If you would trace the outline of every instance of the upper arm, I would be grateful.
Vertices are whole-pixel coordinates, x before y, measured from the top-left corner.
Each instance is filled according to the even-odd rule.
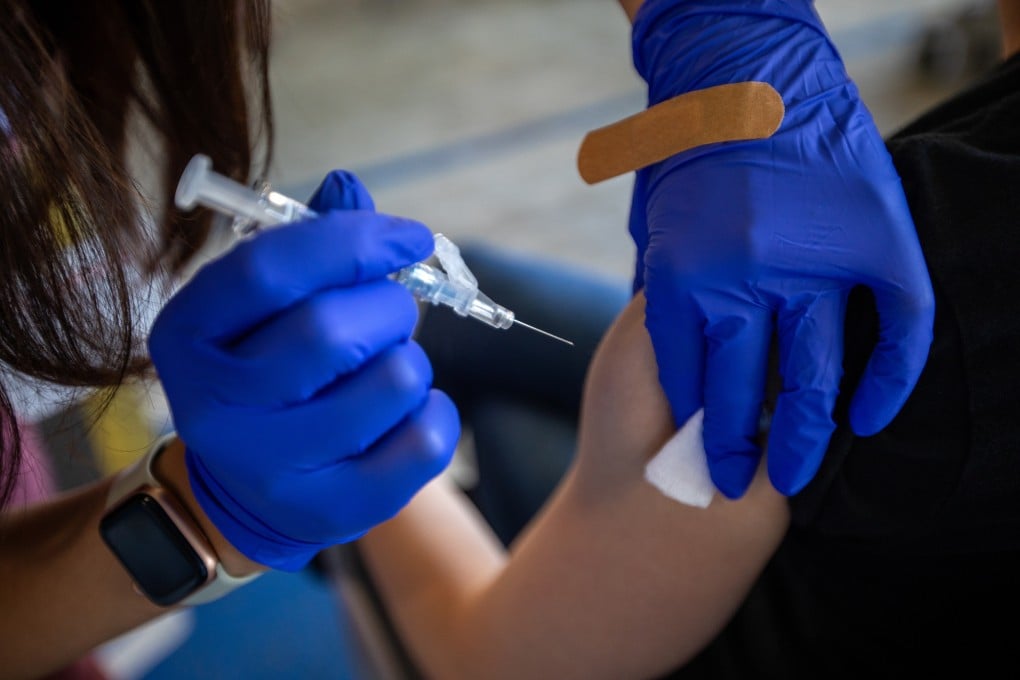
[[[619,0],[620,4],[627,16],[629,20],[633,21],[638,10],[643,3],[643,0]]]
[[[773,490],[761,473],[743,499],[730,502],[718,494],[707,509],[692,508],[667,498],[643,479],[644,465],[673,433],[672,420],[658,381],[652,348],[643,324],[643,296],[636,297],[603,340],[589,373],[584,399],[578,454],[574,465],[549,504],[511,548],[511,558],[498,577],[480,593],[464,623],[463,633],[493,672],[503,667],[517,677],[643,677],[661,673],[689,659],[719,631],[741,602],[781,540],[789,521],[786,499]]]

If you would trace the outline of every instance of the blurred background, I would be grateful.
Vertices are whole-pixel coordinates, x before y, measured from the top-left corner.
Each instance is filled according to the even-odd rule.
[[[277,3],[272,77],[279,134],[272,180],[276,186],[303,200],[328,170],[339,167],[357,172],[372,193],[380,210],[414,217],[458,241],[479,237],[516,251],[543,254],[623,278],[630,275],[633,251],[625,230],[631,180],[629,175],[590,187],[582,182],[574,166],[578,146],[585,132],[644,109],[644,89],[631,64],[628,20],[613,0],[282,0]],[[953,0],[819,0],[815,3],[883,133],[891,132],[985,65],[997,48],[992,2]]]
[[[590,187],[581,181],[574,166],[577,148],[585,132],[644,109],[644,89],[631,64],[628,20],[612,0],[277,0],[271,77],[277,125],[277,147],[269,178],[276,190],[305,201],[330,169],[345,168],[361,176],[382,211],[414,217],[462,244],[479,239],[510,251],[549,258],[629,284],[634,250],[626,230],[631,179],[628,175]],[[167,616],[103,648],[96,656],[110,678],[331,678],[367,680],[390,677],[358,640],[364,621],[352,615],[338,587],[318,568],[295,574],[272,573],[218,603]],[[990,66],[999,50],[992,2],[965,0],[816,0],[817,7],[883,134],[889,134]],[[142,453],[155,435],[171,426],[164,406],[150,390],[124,388],[95,424],[95,404],[87,403],[51,417],[40,428],[58,486],[66,489],[117,469]]]

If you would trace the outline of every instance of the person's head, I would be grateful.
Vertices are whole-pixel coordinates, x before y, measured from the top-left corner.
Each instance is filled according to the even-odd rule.
[[[0,307],[0,418],[9,425],[14,415],[4,380],[8,370],[70,386],[113,386],[145,370],[144,329],[137,328],[132,310],[132,280],[138,272],[179,271],[206,240],[212,216],[204,211],[185,217],[172,205],[173,185],[193,153],[209,154],[218,170],[244,182],[251,178],[257,148],[262,148],[261,170],[268,165],[272,139],[267,72],[269,0],[75,0],[14,0],[6,4],[0,33],[0,183],[2,189]],[[12,463],[17,454],[17,438],[3,435],[12,429],[0,426],[0,507],[12,487]],[[160,178],[156,196],[144,196],[129,171],[129,151],[134,162],[144,164]],[[141,137],[147,141],[143,149],[128,142]],[[158,236],[146,225],[150,211]]]

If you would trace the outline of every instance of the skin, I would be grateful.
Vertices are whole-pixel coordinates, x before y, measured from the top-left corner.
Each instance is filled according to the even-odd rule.
[[[643,3],[643,0],[619,0],[619,3],[630,21],[633,22],[635,16],[638,10]]]
[[[1020,50],[1020,0],[999,0],[998,4],[1003,46],[1003,56],[1007,58]]]
[[[432,677],[494,677],[500,668],[507,677],[591,677],[652,676],[688,658],[723,625],[774,548],[787,522],[785,503],[760,476],[742,501],[715,500],[707,510],[695,510],[663,497],[640,477],[644,464],[669,434],[665,403],[656,383],[652,350],[641,321],[642,299],[637,297],[604,340],[589,376],[577,461],[547,507],[507,554],[460,494],[438,481],[421,492],[403,514],[363,538],[363,548],[413,652]],[[0,581],[3,601],[0,631],[0,678],[37,677],[58,670],[98,645],[165,612],[136,593],[128,577],[99,538],[98,527],[111,481],[106,479],[26,510],[9,510],[0,516]],[[155,473],[175,492],[203,528],[228,572],[239,576],[264,569],[234,549],[204,515],[191,494],[183,459],[183,446],[177,442],[161,456]],[[1020,51],[1020,0],[999,0],[1006,57]],[[620,0],[631,19],[641,2]]]
[[[156,606],[135,591],[129,577],[101,540],[97,526],[103,514],[111,478],[22,511],[9,511],[0,517],[0,582],[3,586],[3,614],[0,618],[0,673],[1,678],[37,677],[62,668],[101,643],[168,611]],[[154,474],[182,500],[210,540],[228,573],[238,576],[265,570],[234,549],[205,517],[190,492],[181,442],[176,441],[158,459]]]
[[[403,638],[429,678],[598,678],[651,677],[683,663],[712,639],[731,616],[782,539],[788,524],[787,500],[772,488],[763,469],[744,498],[734,503],[717,494],[707,509],[693,508],[666,497],[644,480],[644,465],[673,434],[672,419],[659,385],[651,344],[644,327],[644,298],[638,295],[620,316],[597,350],[586,384],[576,460],[550,502],[506,555],[457,491],[441,482],[426,487],[398,517],[370,532],[359,545]]]

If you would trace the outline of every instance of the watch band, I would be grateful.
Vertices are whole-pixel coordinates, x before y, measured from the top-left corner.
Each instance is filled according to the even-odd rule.
[[[107,508],[112,507],[125,497],[142,487],[148,486],[164,488],[163,485],[153,472],[154,462],[176,436],[174,432],[161,437],[142,458],[126,468],[115,478],[107,497]],[[182,605],[197,605],[215,600],[260,576],[262,572],[239,577],[229,574],[217,559],[213,580],[181,601]]]

